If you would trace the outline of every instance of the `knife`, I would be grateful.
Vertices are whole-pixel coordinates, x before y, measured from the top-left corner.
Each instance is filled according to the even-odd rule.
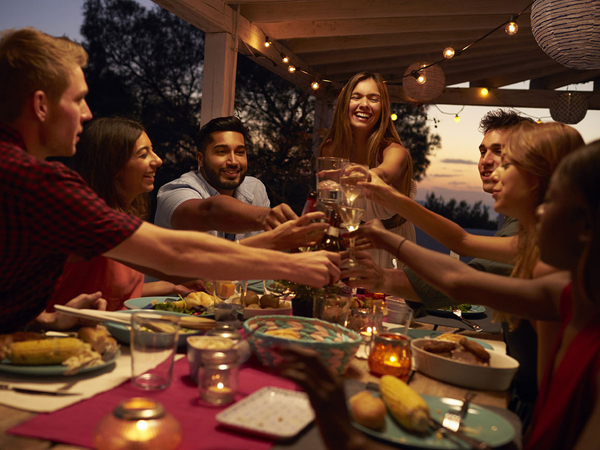
[[[441,423],[430,417],[429,422],[430,427],[435,431],[438,431],[448,438],[452,436],[464,442],[469,445],[474,449],[481,450],[485,450],[492,449],[492,447],[484,442],[467,435],[460,431],[454,431],[444,427]]]
[[[63,395],[82,395],[84,394],[74,392],[54,391],[49,391],[40,389],[36,389],[24,388],[14,386],[7,384],[0,384],[0,390],[11,390],[17,392],[32,394],[37,394],[54,395],[58,396]]]

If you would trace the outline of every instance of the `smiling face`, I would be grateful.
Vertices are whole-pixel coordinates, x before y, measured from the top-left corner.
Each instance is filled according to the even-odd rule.
[[[370,131],[374,129],[380,118],[382,109],[380,92],[376,83],[371,77],[357,84],[352,93],[349,103],[349,116],[351,127],[356,130]]]
[[[154,152],[152,148],[152,144],[147,134],[143,132],[135,144],[133,152],[126,164],[117,177],[117,181],[120,185],[130,203],[139,195],[144,193],[151,192],[154,188],[154,181],[157,168],[162,165],[162,160]]]
[[[221,195],[233,195],[233,191],[243,182],[247,171],[247,158],[244,137],[241,133],[230,131],[219,131],[211,134],[212,141],[207,145],[204,153],[198,152],[197,156],[201,172],[210,185],[216,189]]]
[[[504,145],[504,141],[506,134],[506,130],[491,130],[486,133],[479,147],[480,157],[478,164],[478,168],[482,182],[483,190],[488,193],[492,193],[495,184],[492,178],[492,173],[500,166],[502,149]]]
[[[91,119],[92,114],[85,100],[88,90],[82,69],[77,66],[71,72],[68,85],[57,103],[48,99],[48,108],[47,119],[44,124],[40,139],[44,150],[44,157],[54,156],[69,157],[74,155],[76,150],[76,144],[79,140],[79,136],[83,130],[83,123]]]
[[[536,189],[539,183],[535,176],[513,163],[511,159],[503,151],[501,165],[494,171],[491,177],[494,185],[492,194],[495,200],[494,210],[499,213],[518,219],[525,227],[532,225],[535,214],[535,209],[538,205]]]

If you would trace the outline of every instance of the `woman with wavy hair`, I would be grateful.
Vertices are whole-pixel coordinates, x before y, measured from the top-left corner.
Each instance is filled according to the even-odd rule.
[[[377,73],[362,72],[353,76],[346,84],[339,95],[333,118],[333,123],[319,149],[319,156],[347,158],[350,162],[367,165],[372,173],[401,193],[413,199],[416,194],[416,185],[412,178],[413,172],[412,159],[409,152],[403,145],[391,119],[391,108],[388,93],[382,76]],[[368,220],[375,218],[382,219],[386,229],[415,241],[415,228],[402,217],[369,201],[363,219]],[[392,258],[384,252],[374,251],[372,255],[374,259],[381,267],[392,268]]]

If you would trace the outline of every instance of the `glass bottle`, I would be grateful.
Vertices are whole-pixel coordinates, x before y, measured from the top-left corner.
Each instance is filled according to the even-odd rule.
[[[334,213],[332,220],[328,229],[323,239],[317,248],[320,250],[325,250],[335,252],[339,252],[344,250],[344,246],[342,244],[340,236],[340,231],[341,219],[338,213]]]
[[[180,446],[182,439],[182,429],[175,417],[166,411],[162,404],[152,399],[138,397],[125,400],[118,405],[111,414],[104,417],[97,425],[94,434],[94,442],[97,450],[148,450],[152,449],[175,450]]]
[[[308,213],[316,211],[317,197],[317,192],[315,191],[311,191],[307,197],[302,212],[301,216],[308,214]]]

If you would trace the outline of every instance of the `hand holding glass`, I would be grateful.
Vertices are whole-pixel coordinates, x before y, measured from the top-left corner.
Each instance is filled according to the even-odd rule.
[[[369,178],[369,166],[354,163],[345,164],[341,174],[340,182],[346,203],[353,203],[354,200],[364,192],[364,187],[359,185],[360,182],[367,182]]]
[[[343,226],[347,228],[350,233],[358,229],[360,225],[362,217],[365,211],[366,205],[366,199],[364,191],[353,197],[349,196],[349,197],[344,196],[344,200],[340,208],[341,217]],[[350,236],[349,251],[349,260],[348,265],[350,268],[358,266],[354,255],[355,238]]]

